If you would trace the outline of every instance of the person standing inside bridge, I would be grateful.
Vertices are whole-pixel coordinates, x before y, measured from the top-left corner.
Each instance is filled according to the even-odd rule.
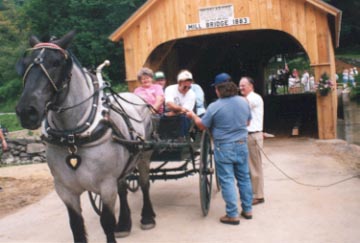
[[[220,218],[220,222],[227,224],[236,225],[240,223],[238,211],[238,199],[235,184],[235,178],[240,196],[242,210],[241,215],[247,219],[252,219],[252,191],[248,161],[248,153],[247,140],[248,134],[247,127],[251,119],[251,113],[249,105],[244,97],[238,96],[238,90],[236,85],[227,73],[221,73],[215,77],[214,83],[212,84],[219,99],[209,105],[206,112],[201,118],[192,111],[187,112],[187,116],[193,120],[200,130],[210,129],[214,140],[214,152],[217,174],[220,183],[222,195],[226,205],[226,215]]]
[[[249,159],[250,171],[254,198],[252,204],[255,205],[262,203],[264,203],[264,186],[263,167],[261,154],[263,147],[263,127],[264,105],[262,97],[258,94],[254,92],[254,80],[250,77],[241,77],[239,84],[241,94],[248,100],[250,106],[252,119],[250,125],[247,127],[249,135],[248,139]]]

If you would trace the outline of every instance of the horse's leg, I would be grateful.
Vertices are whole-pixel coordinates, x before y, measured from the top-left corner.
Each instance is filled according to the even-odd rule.
[[[101,186],[101,191],[100,193],[103,204],[102,213],[101,211],[100,221],[108,242],[108,243],[112,242],[116,242],[114,233],[116,224],[116,220],[115,218],[114,211],[117,194],[117,184],[116,180],[110,180],[108,182],[104,182]]]
[[[150,159],[149,159],[151,154],[147,153],[143,154],[141,159],[138,165],[139,177],[139,184],[140,184],[143,195],[143,206],[141,216],[142,216],[141,221],[141,228],[145,230],[154,228],[156,223],[155,220],[155,216],[156,216],[151,203],[149,190],[150,186],[150,180],[149,182],[150,174]]]
[[[121,180],[120,180],[118,184],[118,193],[120,201],[120,209],[118,223],[116,226],[115,231],[115,236],[118,237],[125,237],[129,235],[131,231],[132,226],[131,215],[130,209],[128,204],[127,195],[128,194],[127,187],[126,179],[125,178]]]
[[[82,216],[82,211],[80,203],[80,194],[74,193],[76,192],[71,191],[64,187],[55,183],[55,187],[56,191],[66,206],[67,208],[69,217],[70,225],[73,235],[74,242],[80,242],[84,243],[87,242],[87,235],[84,223],[84,220]]]

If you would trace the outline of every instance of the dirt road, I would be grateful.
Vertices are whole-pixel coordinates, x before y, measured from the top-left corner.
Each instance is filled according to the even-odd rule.
[[[157,225],[155,229],[143,232],[139,226],[142,199],[141,192],[129,193],[133,222],[133,231],[129,237],[117,240],[120,242],[275,242],[301,243],[308,242],[358,243],[360,238],[358,227],[360,223],[360,177],[356,177],[360,172],[360,149],[356,146],[350,146],[341,140],[321,141],[304,138],[293,138],[281,139],[275,138],[265,140],[265,153],[271,161],[264,159],[266,202],[253,208],[254,219],[250,220],[242,219],[239,227],[220,224],[218,218],[224,214],[224,203],[221,196],[221,192],[213,191],[210,212],[206,218],[201,213],[199,194],[198,175],[175,181],[157,181],[151,185],[151,196],[157,216]],[[41,200],[8,215],[0,217],[0,242],[71,242],[72,238],[68,223],[66,209],[53,191]],[[90,242],[106,242],[100,225],[98,216],[94,213],[85,194],[82,199],[85,221]],[[0,177],[12,177],[23,173],[23,167],[18,167],[11,172],[11,168],[0,168]],[[27,174],[48,170],[45,165],[25,166],[24,169]],[[322,187],[314,185],[327,185],[344,179],[348,179],[341,183],[328,187]],[[285,176],[274,167],[273,163],[289,175],[292,179]],[[293,179],[312,186],[306,186],[295,183]],[[4,198],[4,190],[0,194],[1,202]],[[44,176],[50,177],[47,171]]]

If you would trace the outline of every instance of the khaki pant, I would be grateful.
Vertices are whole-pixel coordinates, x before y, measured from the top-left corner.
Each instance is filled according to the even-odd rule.
[[[262,156],[261,151],[263,148],[263,134],[262,132],[259,132],[255,133],[249,134],[248,140],[249,158],[249,165],[252,184],[254,199],[263,198],[264,198],[264,181],[262,163]]]

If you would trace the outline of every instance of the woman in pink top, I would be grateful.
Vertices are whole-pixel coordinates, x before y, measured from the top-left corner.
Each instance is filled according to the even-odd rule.
[[[162,113],[163,111],[164,95],[163,90],[161,86],[157,84],[153,84],[153,72],[151,69],[144,67],[143,69],[142,67],[138,73],[137,78],[141,83],[141,86],[137,87],[134,91],[134,93],[144,99],[148,104],[152,105],[155,110],[159,113]]]

